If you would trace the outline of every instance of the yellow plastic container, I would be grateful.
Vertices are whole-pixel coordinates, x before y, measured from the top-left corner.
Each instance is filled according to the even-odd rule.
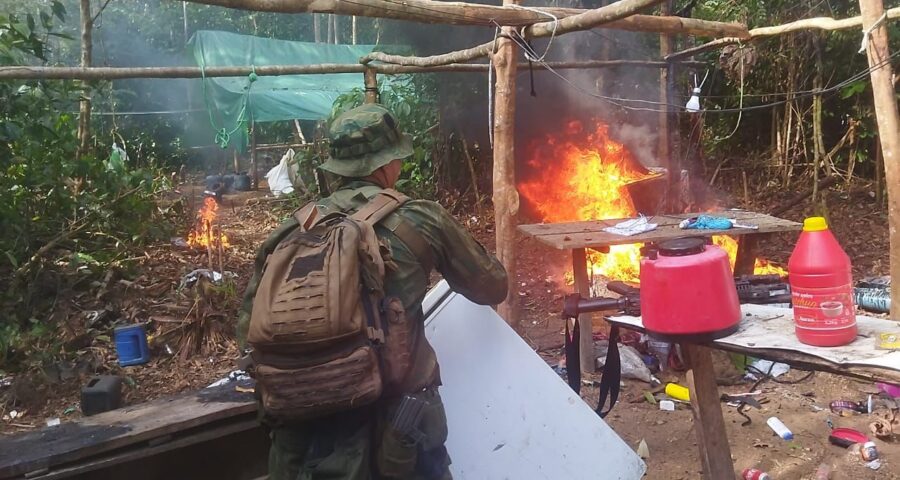
[[[665,388],[665,392],[668,396],[681,401],[690,402],[690,394],[688,388],[674,383],[668,383]]]

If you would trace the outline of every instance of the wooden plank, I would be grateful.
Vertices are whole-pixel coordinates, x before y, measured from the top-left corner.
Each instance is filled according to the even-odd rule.
[[[682,349],[686,356],[690,367],[687,377],[691,398],[691,405],[701,458],[704,466],[704,479],[713,480],[735,479],[735,474],[717,387],[710,349],[696,344],[682,344]]]
[[[597,248],[611,245],[641,243],[657,241],[692,235],[708,236],[725,234],[730,236],[793,231],[800,230],[801,224],[759,213],[743,212],[722,212],[720,214],[735,218],[740,222],[758,226],[758,229],[736,228],[725,230],[683,230],[677,226],[684,219],[699,215],[695,213],[650,216],[649,222],[659,224],[655,230],[632,236],[625,236],[604,232],[602,229],[628,219],[521,225],[519,230],[545,244],[560,250],[576,248]]]
[[[256,404],[252,394],[235,392],[233,383],[224,386],[178,396],[159,399],[152,402],[110,411],[80,420],[19,435],[0,438],[0,480],[44,469],[161,437],[219,420],[253,414],[256,410]]]
[[[228,423],[224,425],[207,429],[167,442],[157,445],[132,448],[122,452],[91,459],[81,463],[52,470],[46,474],[30,478],[30,480],[54,480],[71,477],[75,475],[111,467],[115,465],[148,457],[154,455],[208,441],[255,428],[260,428],[259,420],[253,419],[239,420],[235,423]]]
[[[613,245],[652,242],[687,236],[702,236],[723,235],[736,236],[750,234],[796,231],[802,228],[800,224],[786,220],[774,219],[755,223],[758,229],[736,228],[725,230],[685,230],[680,228],[675,224],[660,224],[655,230],[632,236],[624,236],[601,231],[604,224],[597,223],[589,228],[582,228],[582,232],[560,233],[550,233],[533,228],[521,229],[522,231],[547,245],[560,250],[576,248],[598,248]],[[606,221],[606,223],[617,222],[617,221]]]
[[[728,352],[732,352],[781,363],[785,363],[803,370],[819,371],[871,382],[882,382],[894,384],[900,384],[900,372],[892,369],[861,365],[843,365],[831,362],[821,358],[801,352],[779,349],[769,349],[748,347],[713,342],[709,347]],[[606,320],[623,328],[645,333],[646,329],[627,323],[620,322],[607,316]]]
[[[578,322],[580,333],[579,339],[580,357],[580,364],[582,373],[595,373],[595,351],[593,343],[593,336],[592,313],[583,313],[578,316]],[[577,248],[572,250],[573,266],[573,271],[575,283],[575,292],[581,294],[582,297],[590,297],[590,285],[588,277],[587,266],[586,253],[584,249]]]

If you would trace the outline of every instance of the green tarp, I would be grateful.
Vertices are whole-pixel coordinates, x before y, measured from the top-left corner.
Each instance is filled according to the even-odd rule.
[[[247,143],[247,126],[250,121],[265,122],[292,120],[320,120],[329,117],[334,102],[339,95],[364,86],[362,74],[319,74],[311,75],[261,76],[251,83],[248,77],[203,78],[203,94],[214,128],[229,135],[233,145],[243,150]],[[357,64],[360,58],[373,50],[374,45],[339,45],[279,40],[217,31],[197,31],[189,42],[189,48],[198,66],[202,68],[218,66],[308,65],[319,64]]]

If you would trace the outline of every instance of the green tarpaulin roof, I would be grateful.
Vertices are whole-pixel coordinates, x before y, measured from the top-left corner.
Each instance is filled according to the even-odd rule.
[[[215,129],[229,134],[238,148],[246,146],[246,127],[242,128],[244,122],[267,122],[289,120],[319,120],[327,118],[337,97],[354,89],[364,87],[363,74],[336,74],[261,76],[253,83],[246,77],[204,78],[204,96]],[[197,31],[189,42],[189,48],[198,66],[202,68],[216,66],[309,65],[317,64],[357,64],[360,58],[373,50],[374,45],[338,45],[280,40],[218,31]]]

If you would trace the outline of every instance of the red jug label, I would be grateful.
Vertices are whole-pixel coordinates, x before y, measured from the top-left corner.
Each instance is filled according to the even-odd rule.
[[[792,301],[796,327],[815,330],[830,330],[846,328],[855,325],[856,321],[855,314],[855,309],[851,293],[852,287],[848,284],[843,286],[827,288],[812,288],[792,287]]]

